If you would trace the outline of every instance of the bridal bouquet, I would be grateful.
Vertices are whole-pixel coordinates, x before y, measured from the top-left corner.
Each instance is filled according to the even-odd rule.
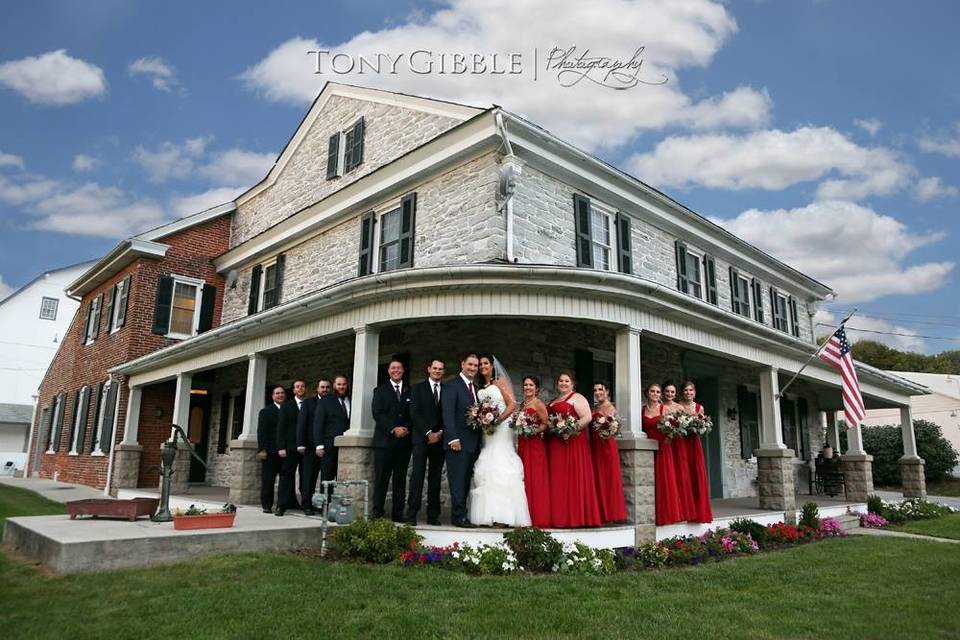
[[[610,416],[597,415],[590,425],[600,438],[604,440],[617,437],[620,432],[620,424],[616,417]]]
[[[474,429],[482,429],[485,434],[492,435],[497,427],[496,419],[500,414],[500,409],[497,403],[491,399],[484,399],[468,408],[466,414],[466,421],[469,426]]]
[[[686,435],[686,428],[687,418],[686,414],[680,413],[672,413],[663,415],[656,427],[665,435],[667,440],[671,440],[676,437],[681,437]]]
[[[688,416],[685,426],[686,433],[689,435],[705,435],[711,432],[713,427],[712,419],[707,415],[702,416]]]
[[[559,414],[553,414],[549,416],[550,424],[549,430],[553,434],[562,438],[566,441],[579,433],[579,421],[576,416],[568,415],[564,416]]]
[[[520,410],[515,416],[512,426],[518,436],[528,438],[541,435],[540,424],[537,419],[536,415]]]

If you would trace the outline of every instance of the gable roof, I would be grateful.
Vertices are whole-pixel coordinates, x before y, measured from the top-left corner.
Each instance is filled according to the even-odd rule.
[[[22,404],[0,403],[0,424],[30,424],[33,416],[33,406],[28,404]]]
[[[65,271],[77,269],[81,267],[89,267],[96,261],[90,260],[42,272],[28,282],[0,300],[0,305],[2,305],[28,289],[34,284],[46,276]]]

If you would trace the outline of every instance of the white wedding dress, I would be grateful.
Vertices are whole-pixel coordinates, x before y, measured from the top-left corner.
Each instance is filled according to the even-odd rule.
[[[469,520],[476,525],[492,525],[496,523],[515,527],[530,526],[531,522],[525,490],[523,465],[514,448],[514,434],[510,426],[511,417],[499,424],[492,435],[483,434],[483,447],[474,467],[472,486],[469,497]],[[500,389],[492,384],[478,391],[477,395],[480,400],[491,398],[496,402],[501,411],[506,407]]]

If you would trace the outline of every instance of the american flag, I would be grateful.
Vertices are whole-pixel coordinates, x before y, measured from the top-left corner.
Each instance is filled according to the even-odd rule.
[[[845,334],[842,323],[825,345],[819,356],[824,361],[838,368],[841,374],[842,382],[841,392],[843,400],[845,417],[849,429],[858,425],[865,415],[863,400],[852,356],[850,352],[850,344]]]

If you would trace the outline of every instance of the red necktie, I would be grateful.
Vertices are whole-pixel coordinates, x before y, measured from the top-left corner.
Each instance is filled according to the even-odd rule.
[[[476,395],[471,381],[467,384],[472,398],[475,403],[476,401]]]

